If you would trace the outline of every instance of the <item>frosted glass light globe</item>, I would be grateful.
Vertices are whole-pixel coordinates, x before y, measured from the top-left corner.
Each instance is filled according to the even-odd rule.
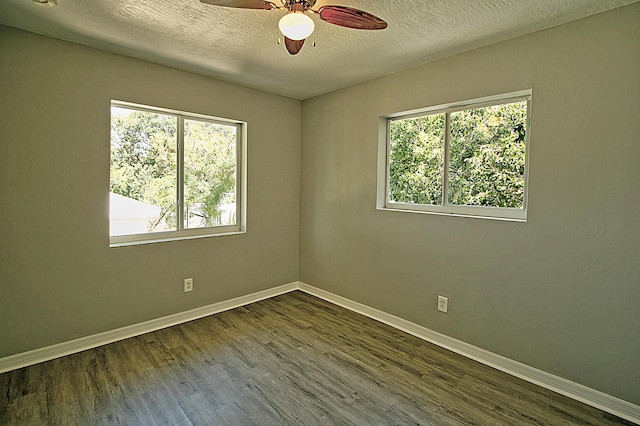
[[[288,38],[292,40],[302,40],[307,38],[314,30],[315,26],[313,20],[308,16],[301,12],[295,11],[287,14],[280,19],[279,26],[280,31]]]

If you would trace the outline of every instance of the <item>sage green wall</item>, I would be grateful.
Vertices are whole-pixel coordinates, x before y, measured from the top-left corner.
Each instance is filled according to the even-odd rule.
[[[395,315],[463,341],[640,405],[640,48],[640,3],[630,6],[401,72],[303,102],[302,149],[302,192],[299,280]],[[379,115],[529,88],[533,89],[528,223],[522,223],[380,211],[376,211],[376,177]],[[437,294],[450,297],[450,312],[446,314],[436,312]]]
[[[301,102],[200,76],[0,26],[0,353],[1,357],[183,311],[296,281],[298,272],[298,250]],[[109,159],[109,100],[116,99],[246,121],[248,125],[248,232],[244,235],[229,236],[109,249],[108,225]],[[185,277],[194,277],[194,293],[184,294],[182,288]]]

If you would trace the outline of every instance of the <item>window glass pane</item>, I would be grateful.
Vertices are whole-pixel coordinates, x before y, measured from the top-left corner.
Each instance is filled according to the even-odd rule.
[[[525,177],[525,135],[527,110],[527,101],[519,102],[454,112],[450,116],[450,156],[449,179],[449,203],[453,205],[465,205],[516,208],[523,208]]]
[[[127,235],[176,230],[177,226],[176,206],[177,192],[177,118],[174,116],[111,106],[111,152],[110,175],[110,235]]]
[[[389,202],[436,205],[442,205],[442,194],[444,167],[444,155],[445,113],[390,121],[389,172]]]
[[[230,225],[236,225],[236,161],[237,155],[236,151],[237,129],[236,125],[226,125],[204,121],[184,119],[184,228],[197,228]]]

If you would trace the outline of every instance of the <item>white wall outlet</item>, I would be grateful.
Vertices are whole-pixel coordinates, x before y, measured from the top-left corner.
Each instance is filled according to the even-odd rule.
[[[193,278],[186,278],[188,279],[184,279],[184,293],[193,291]]]
[[[438,311],[440,311],[446,313],[448,312],[448,298],[443,296],[438,296],[438,303],[437,307]]]

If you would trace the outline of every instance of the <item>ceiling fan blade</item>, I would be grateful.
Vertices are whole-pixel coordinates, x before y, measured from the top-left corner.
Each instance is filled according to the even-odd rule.
[[[305,40],[306,39],[298,40],[293,40],[286,37],[285,38],[285,45],[288,51],[291,55],[296,55],[302,48],[304,44]]]
[[[381,30],[387,28],[387,23],[383,20],[367,12],[357,9],[348,7],[327,5],[329,6],[322,6],[317,12],[321,19],[329,23],[349,28],[367,30]]]
[[[256,0],[200,0],[200,2],[211,5],[227,7],[233,8],[254,9],[259,9],[268,10],[275,9],[277,6],[273,3],[268,1]]]

